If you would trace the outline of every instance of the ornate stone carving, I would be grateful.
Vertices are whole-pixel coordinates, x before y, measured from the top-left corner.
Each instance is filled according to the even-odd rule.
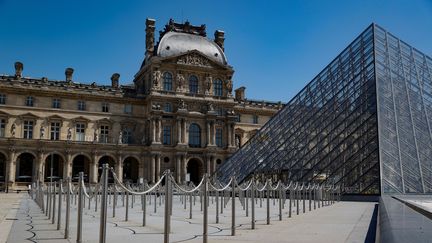
[[[155,110],[161,110],[161,105],[156,103],[154,104],[152,104],[152,109]]]
[[[177,63],[177,64],[181,64],[206,67],[211,67],[211,64],[209,60],[195,53],[190,53],[192,54],[182,56],[178,58]]]
[[[45,130],[44,126],[41,126],[40,131],[40,139],[43,139],[45,136]]]
[[[72,129],[69,127],[67,131],[67,141],[71,141],[72,139]]]
[[[158,89],[159,87],[160,82],[162,75],[160,71],[158,70],[157,70],[153,72],[152,75],[153,87],[154,89]]]
[[[233,88],[233,84],[231,79],[227,79],[229,80],[225,80],[225,87],[227,90],[230,95],[231,93]]]
[[[16,125],[14,122],[11,127],[11,134],[12,138],[15,138],[16,132]]]
[[[122,144],[123,142],[123,132],[121,131],[120,130],[118,140],[118,144]]]
[[[180,110],[187,110],[187,106],[185,102],[183,102],[185,101],[181,99],[180,101],[179,99],[178,108]]]
[[[177,90],[181,91],[182,89],[183,91],[184,82],[185,84],[185,79],[183,75],[179,73],[178,73],[176,77],[177,85]]]
[[[212,77],[213,76],[209,75],[205,78],[205,93],[206,95],[210,94],[212,83],[213,82]]]

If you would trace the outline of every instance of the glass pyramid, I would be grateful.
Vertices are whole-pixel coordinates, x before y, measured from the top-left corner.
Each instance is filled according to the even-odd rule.
[[[399,193],[432,193],[432,59],[397,38],[377,25],[373,23],[307,85],[252,138],[218,169],[217,176],[223,181],[227,181],[234,174],[238,180],[243,180],[256,173],[266,173],[290,181],[333,183],[341,185],[345,193],[364,194]]]

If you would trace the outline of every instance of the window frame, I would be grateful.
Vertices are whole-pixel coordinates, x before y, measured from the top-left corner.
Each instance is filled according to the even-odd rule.
[[[34,120],[24,120],[23,123],[23,138],[26,139],[33,139],[34,125],[35,124]]]
[[[6,136],[5,132],[6,134],[6,128],[7,120],[5,118],[1,117],[0,118],[0,138],[4,138]]]
[[[196,123],[191,123],[189,126],[189,147],[198,148],[202,147],[201,146],[201,127]],[[196,128],[197,130],[194,129]]]
[[[33,96],[27,96],[25,102],[25,106],[30,107],[34,107],[35,100]]]
[[[75,125],[75,141],[85,141],[85,132],[87,125],[85,122],[77,122]],[[82,132],[78,132],[78,130],[82,130]],[[79,128],[79,125],[82,125],[82,127],[80,126]]]
[[[86,111],[86,102],[83,100],[78,100],[77,103],[77,109],[80,111]]]
[[[221,79],[215,79],[213,82],[213,95],[215,96],[222,97],[223,95],[223,83]]]
[[[172,91],[173,89],[173,76],[170,72],[166,71],[163,74],[163,90],[166,91]]]
[[[110,104],[107,102],[102,102],[101,104],[101,108],[102,112],[107,113],[109,113],[110,108]]]
[[[199,80],[197,76],[195,75],[190,75],[189,78],[189,93],[192,94],[198,94],[199,90]]]
[[[223,128],[219,127],[216,127],[215,132],[215,142],[217,147],[223,147]]]
[[[7,101],[7,95],[5,94],[0,94],[0,105],[5,105]]]
[[[60,140],[61,128],[62,125],[60,121],[51,121],[50,124],[50,140],[56,141]],[[57,124],[59,126],[53,126],[53,124]]]
[[[102,143],[108,143],[109,141],[110,127],[111,126],[107,125],[104,124],[99,126],[99,142]]]
[[[127,114],[132,114],[133,110],[133,105],[131,104],[124,104],[124,113]],[[128,108],[126,107],[130,107],[130,109]]]
[[[172,126],[170,125],[163,125],[163,129],[162,131],[163,137],[162,141],[163,145],[171,145],[172,143]]]

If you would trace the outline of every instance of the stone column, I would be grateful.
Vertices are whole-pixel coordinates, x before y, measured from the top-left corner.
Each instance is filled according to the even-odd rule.
[[[161,143],[160,142],[162,141],[161,136],[162,138],[162,123],[161,119],[158,119],[158,123],[157,128],[158,126],[157,138],[157,142]]]
[[[149,177],[150,181],[154,183],[155,181],[156,183],[155,178],[156,178],[155,175],[156,160],[156,156],[155,154],[151,154],[150,166],[149,171]]]
[[[232,138],[231,129],[231,125],[229,122],[227,125],[227,143],[228,147],[231,147],[232,146],[231,141],[232,141],[231,136]]]
[[[187,123],[185,119],[183,119],[183,123],[182,136],[182,143],[188,144],[187,128]]]
[[[120,182],[123,182],[123,170],[122,155],[118,155],[117,157],[117,161],[115,165],[115,171],[117,175]]]
[[[212,140],[212,145],[215,145],[216,128],[216,125],[214,121],[212,123],[212,130],[211,128],[212,132],[212,138],[211,136]]]
[[[93,153],[92,156],[92,160],[90,165],[90,169],[89,182],[92,183],[97,183],[98,179],[98,157],[96,153]]]
[[[39,151],[36,165],[37,167],[36,171],[36,175],[33,175],[32,181],[35,179],[40,181],[44,181],[45,174],[44,171],[45,173],[44,153],[43,151]],[[47,175],[50,176],[50,174]]]
[[[211,172],[211,163],[212,157],[211,155],[207,155],[206,157],[205,168],[206,166],[205,171],[205,173],[210,174]]]
[[[156,172],[155,170],[156,176],[156,181],[158,181],[160,179],[161,175],[160,176],[161,172],[161,156],[162,155],[158,154],[156,156]]]
[[[152,118],[151,121],[151,131],[152,139],[152,143],[155,143],[156,141],[156,123],[154,118]]]
[[[63,179],[65,179],[69,177],[72,177],[72,162],[73,164],[72,158],[72,154],[69,152],[67,152],[66,155],[66,161],[64,162],[63,171]]]
[[[182,142],[182,130],[181,119],[177,119],[177,144],[183,143]]]
[[[183,155],[181,161],[181,175],[182,179],[180,179],[184,182],[186,181],[187,167],[186,157],[187,156]]]
[[[231,136],[231,146],[235,146],[235,131],[234,124],[232,123],[230,124]]]
[[[7,181],[9,185],[13,185],[15,181],[16,169],[16,153],[14,149],[10,149],[9,152],[8,171],[7,169],[8,176],[7,174],[8,178]]]
[[[182,169],[181,164],[181,155],[177,155],[176,158],[176,179],[177,183],[181,183],[181,173]]]
[[[216,170],[217,163],[216,162],[217,159],[215,155],[212,160],[212,172],[213,174]]]
[[[210,121],[207,121],[206,124],[206,140],[207,146],[208,146],[212,145],[211,130],[211,126]]]
[[[140,178],[144,178],[145,180],[144,176],[145,178],[144,174],[145,176],[144,172],[145,168],[144,169],[145,163],[145,155],[141,155],[140,157],[139,166],[138,177]]]

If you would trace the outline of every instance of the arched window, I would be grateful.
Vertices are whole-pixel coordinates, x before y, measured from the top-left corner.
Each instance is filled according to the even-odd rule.
[[[197,94],[198,92],[198,79],[195,75],[191,75],[189,78],[189,90],[191,94]]]
[[[163,89],[166,91],[171,91],[172,89],[172,74],[168,72],[165,72],[163,75]]]
[[[220,79],[216,79],[215,81],[214,79],[214,95],[217,96],[222,96],[222,81]]]
[[[199,125],[195,123],[192,123],[189,128],[189,146],[192,147],[200,147],[201,145],[201,130]]]

